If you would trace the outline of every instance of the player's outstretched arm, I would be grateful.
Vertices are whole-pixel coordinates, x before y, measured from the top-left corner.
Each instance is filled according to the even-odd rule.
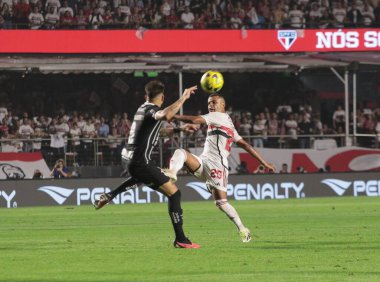
[[[269,170],[275,172],[276,170],[274,166],[273,165],[266,162],[254,148],[243,139],[240,139],[240,140],[236,142],[236,144],[247,152],[253,157],[256,159]]]
[[[180,115],[176,115],[175,114],[174,119],[184,122],[188,122],[194,124],[205,124],[206,122],[206,121],[202,116],[198,116]]]
[[[171,120],[174,116],[180,109],[186,100],[188,100],[192,94],[194,94],[197,89],[197,86],[192,86],[192,87],[185,89],[182,96],[175,102],[169,106],[162,110],[158,111],[155,115],[155,119],[158,120]]]
[[[192,133],[198,130],[199,129],[199,125],[193,124],[186,124],[181,126],[169,128],[161,128],[160,131],[160,135],[163,136],[170,136],[174,134],[174,133],[183,132],[188,133]]]

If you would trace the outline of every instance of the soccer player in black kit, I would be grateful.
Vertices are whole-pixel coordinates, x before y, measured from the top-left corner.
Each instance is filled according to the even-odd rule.
[[[139,107],[134,117],[127,145],[127,158],[130,160],[129,165],[129,172],[131,176],[118,187],[109,193],[102,194],[99,199],[94,204],[95,208],[99,209],[112,200],[117,195],[134,185],[143,183],[149,187],[162,193],[168,197],[168,204],[169,214],[174,228],[175,234],[174,247],[181,248],[199,248],[200,246],[190,241],[185,235],[182,227],[183,223],[181,203],[181,193],[169,177],[164,174],[161,169],[151,161],[151,153],[158,140],[160,129],[163,121],[172,119],[187,99],[198,90],[196,86],[185,89],[182,97],[168,107],[161,109],[164,99],[164,94],[165,86],[160,82],[155,80],[147,83],[145,87],[146,96],[146,102]]]

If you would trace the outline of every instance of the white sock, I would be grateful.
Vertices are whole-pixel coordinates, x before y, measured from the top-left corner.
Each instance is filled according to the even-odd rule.
[[[182,149],[176,149],[170,161],[169,169],[173,171],[176,175],[180,169],[181,170],[187,158],[187,156],[186,152]]]
[[[218,200],[215,202],[217,207],[227,215],[230,219],[235,224],[239,231],[240,231],[245,228],[235,208],[226,201],[228,200]]]

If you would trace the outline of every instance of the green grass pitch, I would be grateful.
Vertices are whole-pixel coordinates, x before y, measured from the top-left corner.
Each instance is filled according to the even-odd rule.
[[[173,235],[166,204],[126,205],[120,206],[110,205],[96,212],[91,206],[0,209],[0,281],[34,281],[39,282],[72,281],[280,281],[380,281],[380,198],[341,198],[301,199],[297,200],[233,201],[243,220],[253,233],[253,240],[247,244],[241,243],[234,226],[211,202],[183,202],[185,230],[190,238],[203,246],[199,250],[174,249],[172,245]]]

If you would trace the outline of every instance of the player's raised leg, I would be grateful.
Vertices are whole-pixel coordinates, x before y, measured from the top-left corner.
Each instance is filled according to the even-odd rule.
[[[194,172],[199,169],[201,165],[196,157],[187,151],[183,149],[177,149],[174,153],[170,160],[169,169],[164,169],[164,173],[170,178],[172,182],[176,182],[177,180],[177,174],[179,170],[181,170],[185,163],[190,172]]]
[[[168,209],[169,213],[175,233],[176,237],[173,243],[174,247],[179,248],[200,248],[200,245],[192,242],[185,236],[183,229],[183,211],[181,205],[181,193],[175,185],[170,181],[160,186],[159,191],[168,197]]]
[[[101,208],[110,202],[115,197],[119,194],[126,191],[137,187],[137,182],[134,178],[130,177],[129,177],[116,188],[112,191],[108,193],[104,193],[100,195],[99,199],[94,201],[94,206],[97,210]]]
[[[227,192],[223,191],[214,188],[212,189],[211,189],[213,197],[215,201],[216,206],[227,215],[230,220],[235,224],[238,229],[242,242],[249,242],[251,239],[251,235],[249,229],[244,226],[236,209],[228,202],[227,197]]]

